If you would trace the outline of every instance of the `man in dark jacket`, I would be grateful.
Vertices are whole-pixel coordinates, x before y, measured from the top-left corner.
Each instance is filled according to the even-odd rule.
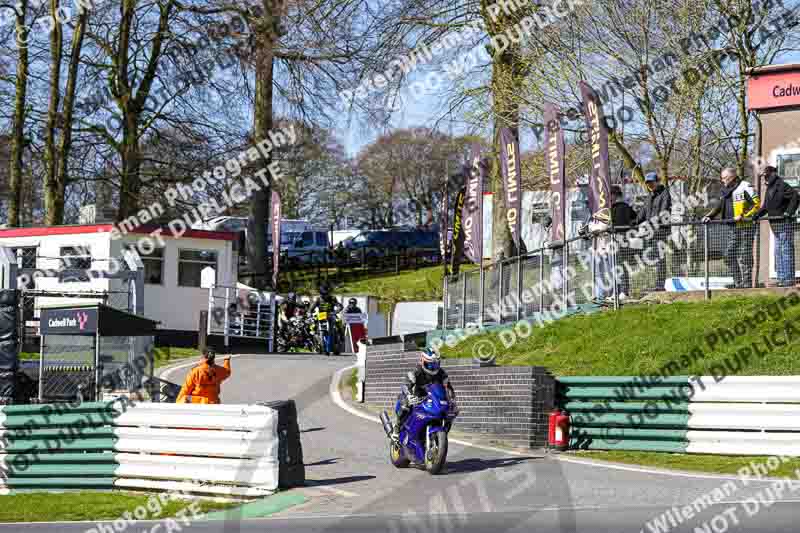
[[[650,193],[645,202],[644,208],[639,214],[636,224],[642,224],[650,220],[655,230],[652,236],[645,245],[645,251],[649,250],[649,256],[658,258],[656,266],[656,282],[655,291],[664,291],[667,274],[666,258],[658,255],[657,243],[669,239],[670,227],[664,225],[662,218],[670,216],[672,209],[670,190],[658,181],[658,175],[654,172],[650,172],[645,177],[645,185]]]
[[[783,287],[794,286],[795,280],[794,215],[800,201],[797,191],[777,175],[777,169],[771,166],[767,166],[759,172],[759,177],[766,180],[767,189],[763,205],[753,217],[757,219],[766,215],[772,218],[783,216],[783,220],[770,220],[770,225],[775,237],[774,256],[778,280],[778,285]]]
[[[611,213],[612,221],[615,232],[622,233],[635,226],[638,218],[636,212],[624,199],[622,188],[617,185],[611,187],[612,201]],[[616,264],[618,267],[622,267],[622,272],[618,281],[619,283],[618,290],[620,298],[624,299],[630,295],[630,286],[628,270],[625,266],[625,263],[633,264],[633,259],[630,247],[620,247],[621,237],[616,237],[618,250]]]

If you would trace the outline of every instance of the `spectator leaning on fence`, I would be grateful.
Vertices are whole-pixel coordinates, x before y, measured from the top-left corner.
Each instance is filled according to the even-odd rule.
[[[756,227],[752,220],[753,216],[759,211],[760,203],[759,197],[750,183],[739,178],[735,169],[726,167],[721,174],[722,187],[720,193],[720,203],[702,219],[706,223],[720,214],[721,219],[731,226],[732,234],[728,240],[725,259],[729,271],[733,277],[735,283],[728,288],[752,288],[753,246]]]
[[[208,348],[203,351],[200,364],[190,371],[175,403],[219,404],[221,383],[231,375],[230,356],[226,357],[222,366],[215,365],[215,350]]]
[[[795,285],[795,276],[794,217],[800,198],[796,190],[777,175],[777,169],[772,166],[766,166],[759,172],[759,177],[766,180],[767,188],[763,204],[753,218],[757,219],[767,215],[770,219],[780,217],[784,220],[770,220],[770,225],[775,238],[774,257],[779,286],[786,287]]]
[[[672,209],[672,203],[669,189],[658,181],[658,175],[654,172],[650,172],[645,177],[645,185],[651,194],[646,198],[643,210],[639,214],[636,221],[638,225],[653,219],[656,229],[653,235],[645,245],[645,250],[651,250],[651,254],[658,256],[656,267],[656,286],[650,290],[659,291],[664,291],[667,274],[666,263],[666,257],[656,253],[658,241],[667,241],[670,231],[670,227],[663,224],[661,217],[662,213],[670,214]]]
[[[588,229],[591,233],[596,235],[595,248],[595,288],[594,295],[596,300],[607,300],[613,297],[613,278],[615,267],[612,235],[608,231],[610,226],[604,221],[593,218],[589,221]],[[615,232],[623,232],[636,222],[636,213],[624,200],[621,186],[615,185],[611,187],[612,206],[611,211],[612,224]],[[616,280],[619,300],[625,300],[629,293],[629,283],[627,270],[623,266],[621,275]],[[616,262],[621,266],[621,261],[625,259],[617,255]]]
[[[612,200],[612,206],[611,210],[612,222],[615,232],[624,233],[626,229],[636,225],[637,218],[637,214],[633,208],[625,201],[621,187],[616,185],[611,188]],[[623,263],[631,258],[618,254],[616,263],[623,267],[618,283],[619,296],[622,300],[631,295],[628,269],[624,267]]]

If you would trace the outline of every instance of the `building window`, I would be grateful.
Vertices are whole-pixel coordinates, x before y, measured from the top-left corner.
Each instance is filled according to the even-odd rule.
[[[72,270],[87,271],[91,269],[92,265],[91,252],[89,247],[61,247],[59,253],[61,260],[61,264],[62,270]],[[59,276],[61,282],[89,282],[89,272],[83,272],[76,275],[71,275],[67,276],[63,275]]]
[[[147,254],[139,253],[134,244],[125,246],[130,250],[138,253],[142,261],[144,268],[144,280],[145,284],[158,285],[163,285],[164,279],[164,248],[153,248],[151,252]]]
[[[215,270],[215,281],[216,283],[217,260],[217,251],[203,250],[179,250],[178,277],[178,285],[186,287],[201,287],[201,273],[203,269],[210,266]]]
[[[784,178],[797,180],[800,176],[800,154],[795,154],[791,155],[783,155],[779,156],[778,167],[778,174]]]

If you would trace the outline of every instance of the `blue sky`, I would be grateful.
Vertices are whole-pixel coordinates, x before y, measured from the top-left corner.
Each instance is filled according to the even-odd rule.
[[[433,127],[436,120],[444,115],[440,107],[442,98],[435,94],[424,94],[408,103],[394,117],[392,127],[397,128],[403,128],[423,126]],[[365,131],[359,127],[355,125],[349,127],[340,127],[338,133],[349,155],[355,155],[359,150],[382,134],[383,131],[376,129]],[[784,55],[777,60],[776,64],[795,63],[800,63],[800,50]],[[467,133],[463,124],[455,121],[451,125],[446,122],[440,123],[440,128],[447,132],[451,126],[454,134]],[[535,140],[532,133],[523,129],[521,143],[525,149],[532,147]],[[409,82],[416,81],[424,77],[428,70],[420,69],[410,75]]]

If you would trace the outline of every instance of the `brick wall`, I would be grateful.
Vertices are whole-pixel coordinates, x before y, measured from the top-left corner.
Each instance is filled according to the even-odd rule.
[[[445,359],[443,365],[455,387],[460,414],[454,425],[457,430],[491,437],[516,447],[539,448],[546,444],[548,416],[554,405],[555,381],[545,368],[538,367],[482,366],[470,359]],[[418,360],[418,352],[406,343],[387,344],[368,346],[366,364],[365,403],[385,408],[391,415],[405,375],[414,368]]]

